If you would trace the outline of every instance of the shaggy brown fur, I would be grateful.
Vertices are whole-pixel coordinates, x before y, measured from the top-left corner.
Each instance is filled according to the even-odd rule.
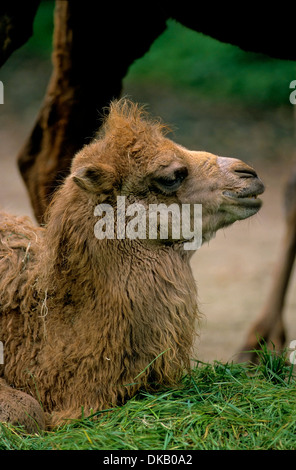
[[[98,137],[75,156],[71,173],[56,194],[48,211],[46,228],[36,228],[28,220],[1,214],[1,232],[0,271],[1,286],[0,339],[4,345],[4,365],[0,366],[0,376],[10,385],[35,397],[51,416],[52,424],[58,424],[62,419],[79,417],[83,408],[85,413],[120,404],[142,387],[154,389],[161,385],[174,385],[189,366],[197,316],[196,289],[189,262],[192,252],[184,250],[184,240],[98,239],[94,236],[94,226],[98,219],[94,214],[95,205],[104,202],[114,206],[118,195],[125,195],[128,203],[139,202],[147,207],[152,203],[203,204],[203,239],[208,241],[218,229],[257,212],[261,201],[248,197],[263,192],[263,186],[253,169],[238,160],[220,157],[204,152],[191,152],[165,137],[165,128],[160,123],[151,121],[137,105],[122,100],[112,104],[109,115]],[[0,399],[0,419],[7,420],[1,401],[8,389],[3,389]],[[36,410],[33,417],[41,428],[43,423]]]

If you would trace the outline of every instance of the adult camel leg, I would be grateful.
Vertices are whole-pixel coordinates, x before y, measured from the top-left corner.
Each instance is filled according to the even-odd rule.
[[[243,362],[247,360],[255,361],[257,357],[256,352],[250,352],[260,348],[258,340],[272,341],[277,348],[283,347],[285,340],[285,331],[283,323],[283,315],[285,299],[289,283],[296,254],[296,171],[287,185],[286,196],[286,231],[281,248],[278,262],[276,266],[270,291],[266,302],[258,319],[251,328],[247,336],[245,344],[242,347],[238,356],[238,361]]]

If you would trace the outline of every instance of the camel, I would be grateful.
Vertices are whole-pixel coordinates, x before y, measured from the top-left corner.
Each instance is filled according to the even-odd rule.
[[[52,58],[53,70],[44,99],[34,126],[18,156],[18,166],[28,192],[36,219],[40,223],[44,223],[44,215],[53,194],[70,171],[73,155],[92,139],[98,124],[98,114],[112,99],[121,97],[122,82],[130,65],[145,54],[155,39],[159,37],[166,28],[166,22],[170,17],[187,27],[227,43],[233,44],[247,51],[257,52],[281,59],[296,60],[296,52],[293,40],[294,27],[292,15],[287,15],[286,9],[269,6],[267,22],[265,12],[255,12],[251,7],[244,10],[244,22],[232,6],[216,5],[214,17],[211,4],[200,6],[197,12],[185,5],[174,3],[167,3],[161,7],[149,5],[143,14],[135,10],[132,5],[104,5],[104,12],[96,2],[85,2],[83,8],[76,2],[55,0],[53,50]],[[260,335],[267,340],[276,336],[279,346],[283,345],[284,332],[282,316],[285,297],[296,249],[289,249],[289,238],[296,236],[296,223],[288,222],[287,231],[270,295],[257,322],[253,325],[246,340],[240,351],[257,348]],[[0,37],[4,38],[0,46],[0,67],[16,49],[26,42],[33,33],[33,21],[41,0],[28,0],[24,4],[4,2],[0,10]],[[286,24],[280,35],[275,35],[279,24]],[[238,356],[242,359],[253,355],[249,355]],[[277,298],[274,303],[275,289]]]
[[[0,420],[22,424],[29,431],[59,424],[70,418],[80,418],[82,409],[87,414],[122,404],[142,387],[151,390],[176,384],[185,372],[189,373],[192,349],[199,317],[196,287],[190,265],[193,249],[184,249],[189,240],[181,234],[177,240],[169,229],[167,238],[96,237],[93,230],[98,220],[98,207],[114,207],[118,198],[124,196],[127,208],[136,203],[147,208],[154,204],[178,207],[202,205],[202,242],[210,240],[218,230],[257,213],[263,203],[258,197],[265,189],[254,169],[237,159],[218,156],[202,151],[190,151],[167,137],[168,128],[159,121],[152,119],[142,107],[125,99],[113,102],[97,137],[74,156],[70,173],[56,193],[49,207],[44,227],[35,226],[27,217],[15,217],[2,212],[0,216],[1,243],[0,266],[1,291],[0,339],[3,344],[4,364],[0,365]]]

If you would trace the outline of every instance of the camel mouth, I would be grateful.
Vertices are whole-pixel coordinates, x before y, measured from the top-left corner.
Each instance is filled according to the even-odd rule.
[[[259,209],[262,204],[262,200],[257,196],[262,192],[258,193],[244,193],[246,192],[239,193],[228,191],[224,191],[223,194],[228,200],[237,205],[256,209],[255,208]]]

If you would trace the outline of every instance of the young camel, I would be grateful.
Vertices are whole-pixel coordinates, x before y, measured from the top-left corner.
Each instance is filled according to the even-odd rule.
[[[158,122],[152,121],[140,107],[126,100],[114,102],[98,136],[74,157],[70,174],[56,194],[48,210],[46,228],[37,228],[27,219],[1,214],[1,246],[0,265],[1,287],[0,338],[4,347],[4,362],[0,369],[0,420],[23,424],[30,432],[46,424],[56,425],[66,418],[79,418],[83,406],[85,414],[122,403],[142,387],[154,390],[159,386],[175,384],[184,372],[189,369],[198,311],[196,297],[196,288],[189,262],[193,251],[185,248],[186,238],[174,239],[170,230],[167,238],[96,238],[94,228],[98,220],[96,209],[100,203],[115,207],[118,196],[125,196],[126,207],[136,202],[147,208],[151,204],[191,204],[202,204],[202,241],[210,240],[217,230],[256,213],[262,204],[258,196],[265,189],[254,170],[240,160],[216,156],[202,151],[190,151],[166,137],[166,128]]]

